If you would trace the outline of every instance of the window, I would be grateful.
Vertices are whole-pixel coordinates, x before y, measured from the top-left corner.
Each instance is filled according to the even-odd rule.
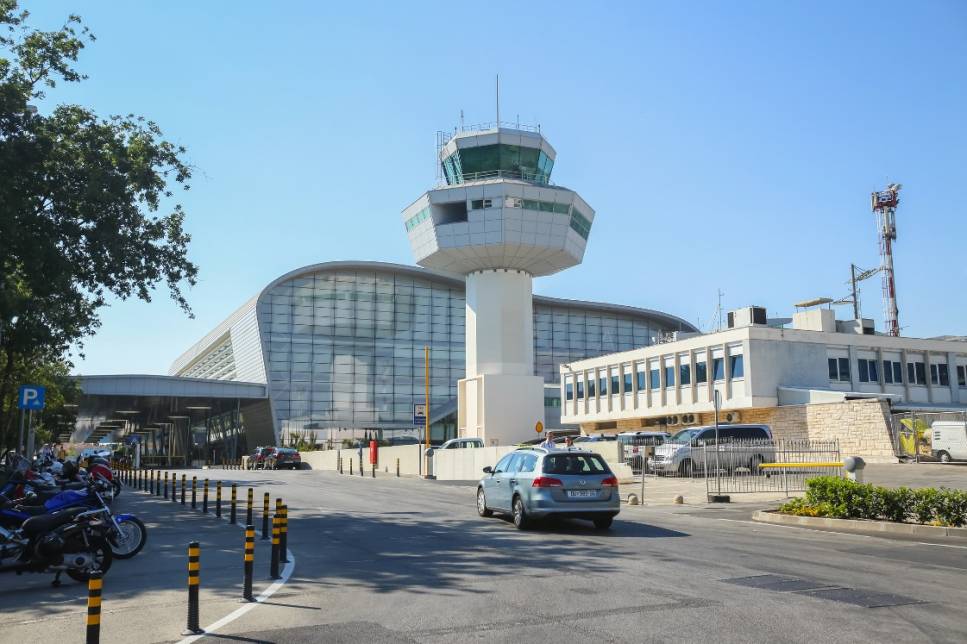
[[[707,366],[705,361],[701,361],[695,363],[695,373],[696,383],[707,383]]]
[[[629,370],[624,372],[623,379],[624,391],[626,394],[632,392],[633,386],[632,379],[632,375]]]
[[[649,389],[656,390],[660,388],[660,378],[659,371],[656,367],[650,370],[650,384]]]
[[[492,207],[492,199],[481,199],[479,200],[471,200],[471,210],[487,209]]]
[[[865,359],[858,359],[858,378],[860,383],[878,383],[879,381],[877,371],[877,361]]]
[[[520,460],[518,471],[521,472],[534,472],[537,461],[537,456],[533,454],[525,454]]]
[[[949,386],[949,372],[947,364],[943,363],[944,364],[938,364],[939,378],[939,384],[942,386]]]
[[[833,381],[838,380],[838,363],[836,358],[828,358],[828,372],[829,380]]]
[[[584,399],[584,385],[583,381],[578,381],[576,385],[577,399]]]
[[[892,369],[892,365],[891,361],[883,360],[883,366],[884,382],[891,385],[894,381]]]
[[[832,381],[850,382],[850,364],[848,358],[828,358],[829,374],[829,379]]]
[[[733,379],[744,378],[744,364],[743,355],[732,355],[730,358],[730,377]]]
[[[712,365],[712,374],[713,380],[717,381],[724,380],[724,362],[723,358],[713,358]]]
[[[405,222],[406,231],[408,232],[424,221],[428,219],[430,215],[430,207],[427,206]]]
[[[938,364],[930,364],[930,376],[931,384],[935,385],[939,384],[938,368]]]
[[[680,364],[679,375],[679,382],[681,386],[685,386],[691,384],[690,364]]]
[[[570,227],[577,232],[580,236],[586,240],[588,239],[591,223],[586,217],[575,208],[572,208],[572,211],[570,221]]]
[[[588,396],[590,398],[594,398],[596,394],[595,393],[595,379],[589,379],[587,384]]]
[[[573,400],[573,384],[569,382],[565,386],[565,390],[566,400]]]
[[[674,366],[665,366],[665,386],[672,389],[675,385],[675,370]]]
[[[606,376],[601,376],[599,380],[599,395],[604,397],[608,395],[608,380]]]
[[[957,373],[958,387],[967,387],[967,367],[962,365],[958,365],[956,369]]]
[[[569,454],[553,454],[545,457],[543,463],[543,473],[548,474],[573,474],[577,475],[582,474],[607,473],[610,471],[604,461],[599,455],[595,454],[567,453]]]
[[[642,391],[646,389],[646,380],[644,371],[638,371],[636,379],[637,379],[637,390]]]
[[[560,398],[554,397],[544,397],[544,404],[545,408],[558,408],[561,406],[561,402]]]
[[[902,366],[899,361],[892,362],[893,378],[894,382],[898,384],[902,384]]]
[[[926,377],[925,362],[907,362],[908,372],[908,380],[909,384],[926,385]]]
[[[512,453],[508,454],[498,461],[497,465],[493,469],[493,473],[497,473],[504,472],[508,471],[508,467],[510,464],[510,462],[515,455]]]
[[[615,372],[611,377],[611,394],[616,395],[620,391],[619,386],[619,377]]]

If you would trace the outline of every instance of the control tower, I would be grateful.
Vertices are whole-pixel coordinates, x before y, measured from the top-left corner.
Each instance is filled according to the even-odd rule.
[[[549,183],[557,154],[539,130],[494,126],[456,132],[439,140],[439,160],[444,184],[426,192],[401,214],[417,264],[425,267],[466,276],[466,378],[458,382],[458,430],[460,437],[481,437],[487,445],[512,444],[535,436],[535,423],[544,421],[544,380],[534,374],[532,279],[555,273],[581,263],[595,212],[575,191]]]

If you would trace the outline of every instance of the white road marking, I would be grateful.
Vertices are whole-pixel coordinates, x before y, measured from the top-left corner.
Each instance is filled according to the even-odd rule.
[[[923,545],[941,547],[960,549],[967,549],[967,546],[961,545],[945,544],[925,542],[915,542],[919,545]]]

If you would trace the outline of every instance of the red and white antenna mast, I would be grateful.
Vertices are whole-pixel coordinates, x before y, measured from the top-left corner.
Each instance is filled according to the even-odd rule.
[[[882,284],[884,311],[884,323],[886,335],[899,336],[898,310],[895,285],[893,255],[893,244],[897,237],[896,232],[895,213],[899,200],[899,192],[903,186],[899,184],[891,184],[883,191],[871,193],[871,205],[876,218],[880,247]]]

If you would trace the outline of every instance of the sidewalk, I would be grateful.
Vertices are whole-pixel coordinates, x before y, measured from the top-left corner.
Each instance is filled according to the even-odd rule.
[[[115,512],[135,514],[147,525],[148,537],[144,549],[131,560],[115,560],[104,578],[102,596],[101,641],[105,643],[152,642],[179,641],[186,625],[187,607],[187,545],[196,539],[201,545],[200,624],[206,626],[242,605],[244,529],[214,517],[214,501],[210,498],[209,515],[201,514],[200,496],[197,510],[191,511],[190,498],[185,506],[126,487],[111,509]],[[80,641],[84,638],[87,593],[86,584],[76,582],[64,575],[62,587],[51,588],[52,574],[34,574],[19,576],[8,574],[0,578],[0,601],[4,608],[4,641],[45,644],[54,641]],[[257,529],[253,590],[256,595],[271,583],[268,577],[269,541],[262,541]],[[227,503],[223,503],[223,518],[228,516]],[[244,522],[244,506],[238,517]]]

